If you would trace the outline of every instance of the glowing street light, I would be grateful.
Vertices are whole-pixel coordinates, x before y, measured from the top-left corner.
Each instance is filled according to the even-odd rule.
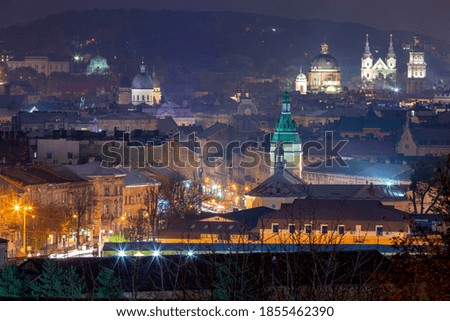
[[[14,210],[17,212],[18,212],[22,209],[23,211],[24,217],[23,236],[23,247],[25,256],[27,256],[27,245],[26,226],[26,221],[27,211],[31,211],[33,209],[32,206],[24,206],[22,207],[17,204],[14,206]]]

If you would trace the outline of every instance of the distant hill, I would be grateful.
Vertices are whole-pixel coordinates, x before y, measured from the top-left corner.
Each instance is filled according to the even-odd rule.
[[[23,26],[13,26],[0,30],[0,50],[11,50],[17,55],[46,53],[69,56],[78,53],[102,54],[119,71],[127,73],[135,72],[135,67],[143,55],[150,64],[177,66],[182,72],[191,73],[205,70],[221,72],[256,72],[267,75],[283,73],[288,66],[293,66],[307,68],[312,57],[319,53],[320,43],[324,38],[329,42],[330,53],[338,59],[342,68],[344,81],[359,76],[360,57],[364,47],[364,35],[369,32],[372,51],[379,50],[379,55],[385,57],[388,45],[388,33],[364,25],[351,23],[340,23],[317,20],[297,20],[253,14],[228,12],[148,11],[138,9],[128,10],[95,10],[79,12],[72,11],[50,16]],[[396,51],[399,61],[399,70],[404,72],[407,53],[401,49],[401,42],[411,42],[414,33],[406,31],[393,31]],[[439,75],[440,69],[438,60],[430,58],[431,74]],[[424,37],[427,42],[442,46],[435,39]]]

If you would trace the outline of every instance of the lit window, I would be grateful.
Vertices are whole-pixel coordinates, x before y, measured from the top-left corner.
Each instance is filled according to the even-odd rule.
[[[291,234],[295,233],[295,224],[289,224],[289,233]]]
[[[381,225],[377,225],[376,228],[376,236],[382,236],[383,234],[383,226]]]
[[[272,224],[272,232],[274,233],[278,233],[279,231],[279,225],[277,222],[276,224]]]
[[[306,224],[305,227],[305,233],[310,234],[312,233],[312,225],[310,224]]]

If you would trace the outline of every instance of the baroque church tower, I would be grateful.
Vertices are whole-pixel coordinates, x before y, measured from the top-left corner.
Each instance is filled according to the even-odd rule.
[[[292,119],[291,110],[291,101],[288,93],[286,90],[282,103],[282,110],[280,118],[276,126],[276,130],[271,139],[270,150],[271,170],[273,175],[276,165],[277,150],[281,143],[284,153],[285,168],[298,178],[301,178],[302,168],[302,144],[296,128],[296,122]]]
[[[300,72],[297,76],[295,80],[295,91],[300,92],[300,94],[305,95],[307,94],[307,79],[306,75],[302,72],[302,67],[300,67]]]

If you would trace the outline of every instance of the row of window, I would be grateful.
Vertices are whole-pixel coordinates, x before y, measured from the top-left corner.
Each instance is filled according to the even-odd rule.
[[[202,227],[205,229],[211,229],[211,226],[208,224],[206,224]],[[223,225],[221,224],[220,224],[215,228],[219,230],[222,229]],[[232,224],[230,225],[228,225],[228,229],[230,230],[234,228],[234,225]],[[190,229],[194,229],[196,226],[196,224],[191,224],[190,227]]]
[[[21,63],[12,63],[11,65],[10,63],[10,68],[13,69],[24,67],[29,67],[34,69],[37,71],[41,70],[43,73],[46,69],[46,64],[40,65],[35,64],[34,66],[32,65]],[[53,70],[58,71],[58,70],[62,71],[65,69],[63,65],[64,64],[49,64],[49,70],[51,71]]]
[[[130,196],[132,195],[126,196],[124,197],[125,203],[125,205],[139,204],[143,203],[143,197],[142,199],[141,194],[137,194],[136,196]]]
[[[75,154],[72,152],[67,152],[67,159],[75,159],[77,158],[76,154]],[[47,152],[46,154],[46,158],[48,159],[52,159],[53,157],[53,153],[51,152]],[[34,152],[34,158],[37,158],[37,154],[38,153]]]
[[[112,194],[110,192],[110,188],[109,186],[105,186],[104,189],[104,196],[121,195],[122,193],[122,187],[119,188],[119,186],[114,186],[114,192],[116,193]],[[120,195],[119,193],[120,190]]]
[[[145,95],[140,96],[142,97],[141,100],[139,95],[133,95],[132,100],[135,101],[150,101],[150,96],[148,95],[145,96]],[[146,100],[145,98],[146,96]]]
[[[320,230],[321,234],[328,234],[329,229],[328,228],[328,224],[321,224],[320,226]],[[382,236],[383,234],[383,226],[381,225],[376,225],[375,229],[376,235],[377,236]],[[339,225],[335,228],[339,235],[344,235],[345,233],[345,225]],[[312,228],[312,224],[305,224],[304,227],[304,232],[307,234],[311,234],[313,230]],[[294,234],[296,231],[296,225],[294,224],[289,224],[288,226],[288,230],[290,234]],[[272,226],[272,232],[274,233],[278,233],[279,231],[279,224],[277,223],[273,223]],[[358,235],[361,231],[361,225],[356,225],[355,230],[355,231]]]

